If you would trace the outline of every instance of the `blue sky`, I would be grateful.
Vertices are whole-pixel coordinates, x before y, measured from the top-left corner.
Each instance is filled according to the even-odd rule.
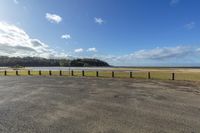
[[[200,1],[196,0],[109,0],[27,0],[0,0],[0,55],[13,56],[36,56],[48,58],[98,58],[106,61],[112,65],[155,66],[195,66],[200,65],[200,13]]]

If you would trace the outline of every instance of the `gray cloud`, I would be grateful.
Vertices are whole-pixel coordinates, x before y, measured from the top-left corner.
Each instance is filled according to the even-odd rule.
[[[198,58],[200,55],[200,48],[195,49],[195,48],[188,47],[184,46],[179,46],[175,47],[170,47],[154,48],[154,49],[134,51],[135,52],[125,55],[118,56],[112,55],[101,55],[96,52],[93,56],[91,52],[89,56],[87,53],[86,55],[82,54],[77,57],[74,56],[69,58],[81,58],[87,57],[90,58],[96,58],[104,60],[114,65],[149,65],[156,64],[154,65],[165,64],[172,64],[190,62],[194,62],[199,63],[200,61],[198,62]],[[29,56],[33,57],[54,58],[61,58],[66,57],[68,58],[70,57],[64,53],[59,53],[49,47],[49,46],[37,39],[33,39],[29,37],[29,36],[25,31],[18,27],[4,22],[0,22],[0,56],[6,56],[15,57],[17,56],[22,57]],[[83,51],[82,47],[81,49],[77,49],[76,52],[83,52]],[[94,51],[96,49],[92,47],[89,51]]]
[[[129,55],[132,56],[133,58],[144,59],[154,59],[156,60],[165,59],[179,57],[181,57],[191,53],[192,50],[190,48],[186,47],[183,47],[179,46],[177,47],[173,47],[171,48],[167,47],[161,48],[157,48],[149,50],[143,50],[137,51]]]
[[[178,46],[176,47],[169,47],[157,48],[146,50],[142,50],[136,51],[132,53],[125,55],[118,56],[112,55],[95,55],[92,57],[97,58],[98,58],[106,61],[114,65],[134,65],[138,66],[149,65],[172,65],[180,63],[190,62],[194,59],[193,57],[197,55],[199,53],[200,56],[200,49],[194,49],[190,47],[182,46]]]
[[[39,40],[30,38],[26,32],[18,27],[14,25],[9,24],[4,22],[0,22],[0,55],[13,57],[16,56],[22,57],[29,56],[34,57],[34,56],[46,58],[52,58],[67,57],[67,55],[63,53],[58,53],[52,49],[50,49],[48,45],[45,44]]]

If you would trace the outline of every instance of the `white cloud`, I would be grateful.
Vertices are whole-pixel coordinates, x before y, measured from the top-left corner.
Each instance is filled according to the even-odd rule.
[[[170,3],[171,6],[177,5],[180,1],[181,0],[171,0]]]
[[[200,48],[197,48],[196,51],[199,52],[200,52]]]
[[[74,52],[76,53],[80,53],[84,51],[82,48],[77,48],[79,49],[75,49]]]
[[[97,52],[97,49],[95,48],[88,48],[87,51],[90,52]]]
[[[162,59],[175,58],[173,57],[183,56],[191,52],[191,49],[187,47],[186,47],[176,46],[178,47],[173,47],[169,48],[171,47],[158,48],[147,50],[140,50],[135,52],[129,55],[135,58],[142,59],[155,59],[157,60]]]
[[[96,18],[95,16],[94,21],[95,23],[100,24],[100,25],[104,23],[104,20],[101,18]]]
[[[65,40],[71,39],[71,35],[69,34],[65,34],[60,37],[63,39],[67,39]]]
[[[194,49],[189,47],[183,46],[178,46],[176,47],[169,47],[157,48],[146,50],[139,50],[129,54],[125,55],[121,55],[117,56],[113,55],[94,55],[93,58],[97,58],[106,61],[112,65],[121,65],[121,66],[125,65],[144,66],[153,66],[151,65],[157,66],[162,65],[166,66],[183,64],[183,65],[187,63],[187,62],[191,62],[191,60],[196,60],[192,57],[194,57],[199,53],[200,56],[200,48],[198,49]],[[200,65],[200,60],[199,63]]]
[[[28,34],[22,29],[14,25],[9,24],[5,22],[0,22],[0,55],[2,56],[17,57],[15,56],[24,57],[28,56],[33,57],[54,58],[65,57],[67,57],[67,55],[63,53],[58,53],[52,49],[49,48],[49,46],[37,39],[34,39],[30,38]]]
[[[106,61],[112,65],[134,65],[138,66],[147,65],[145,66],[154,65],[156,66],[161,65],[177,65],[181,64],[184,65],[188,63],[194,64],[195,63],[200,65],[200,48],[194,48],[183,46],[178,46],[174,47],[167,47],[155,48],[147,50],[138,50],[126,55],[121,55],[117,56],[113,55],[98,55],[96,52],[95,55],[87,55],[89,54],[81,55],[77,54],[77,59],[78,57],[85,58],[96,58],[101,59]],[[4,56],[15,57],[17,56],[22,57],[30,56],[31,57],[56,58],[61,58],[66,57],[68,58],[70,57],[63,52],[61,53],[56,52],[54,49],[52,49],[46,44],[38,39],[34,39],[29,36],[24,30],[14,25],[9,24],[5,22],[0,22],[0,56]],[[74,50],[74,52],[72,50],[72,56],[75,51],[75,53],[79,53],[84,52],[84,48],[79,48]],[[95,48],[88,48],[87,51],[94,51],[97,49]],[[71,58],[76,57],[74,56],[69,58]]]
[[[191,22],[183,26],[188,30],[191,30],[195,28],[196,23],[195,22]]]
[[[49,22],[53,23],[57,23],[57,24],[61,22],[62,21],[62,17],[56,14],[54,14],[46,13],[46,18]]]
[[[14,3],[17,4],[20,2],[17,0],[13,0]]]

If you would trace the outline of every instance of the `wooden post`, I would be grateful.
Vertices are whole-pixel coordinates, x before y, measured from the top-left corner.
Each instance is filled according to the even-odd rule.
[[[18,76],[18,70],[16,70],[16,76]]]
[[[62,76],[62,71],[60,69],[60,76]]]
[[[39,70],[39,74],[41,77],[41,70]]]
[[[82,70],[82,76],[85,76],[84,70]]]
[[[71,76],[74,76],[73,69],[71,72]]]
[[[175,73],[172,73],[172,80],[175,80]]]
[[[112,71],[112,78],[114,78],[114,71]]]
[[[151,75],[149,71],[148,74],[148,79],[151,79]]]
[[[6,77],[7,75],[7,71],[5,69],[4,74]]]
[[[30,70],[28,70],[28,75],[32,75],[30,73]]]
[[[49,71],[49,75],[51,76],[52,75],[52,71],[50,69]]]
[[[98,71],[96,71],[96,77],[100,76],[99,75]]]
[[[134,77],[132,76],[132,72],[130,72],[130,78]]]

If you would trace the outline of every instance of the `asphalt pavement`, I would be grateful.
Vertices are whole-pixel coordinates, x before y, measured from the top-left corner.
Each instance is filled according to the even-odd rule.
[[[39,77],[18,76],[11,76],[7,77],[3,76],[0,79],[0,132],[5,133],[135,133],[200,133],[200,86],[197,82],[175,81],[144,80],[136,79],[120,79],[98,78],[64,77],[48,77],[43,76]]]

